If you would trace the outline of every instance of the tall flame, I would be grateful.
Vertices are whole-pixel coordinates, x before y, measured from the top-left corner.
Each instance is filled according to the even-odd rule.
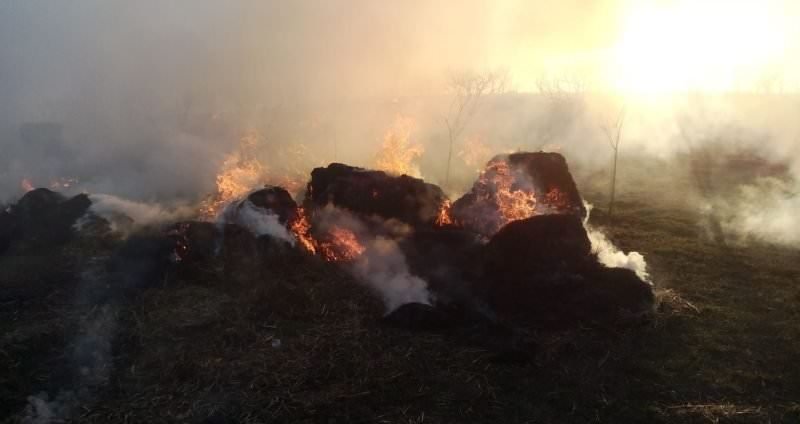
[[[385,134],[381,148],[375,158],[375,168],[396,175],[408,175],[420,178],[421,174],[417,163],[424,151],[422,145],[411,139],[411,133],[416,125],[413,119],[406,117],[398,116],[393,125]]]
[[[474,136],[466,139],[464,142],[463,148],[458,152],[458,156],[463,160],[466,165],[472,168],[476,171],[480,171],[484,164],[491,158],[492,152],[491,148],[479,137]]]
[[[435,223],[438,226],[442,226],[451,225],[455,223],[451,216],[451,209],[452,205],[450,200],[445,200],[440,206]]]
[[[317,253],[317,244],[310,234],[310,223],[303,207],[299,207],[297,210],[297,215],[294,221],[290,225],[290,230],[295,236],[301,246],[307,251],[313,254]]]
[[[254,132],[249,132],[241,138],[239,147],[225,158],[216,179],[216,193],[202,203],[200,209],[200,214],[203,219],[210,220],[214,219],[224,205],[231,201],[243,196],[255,187],[259,186],[265,172],[265,168],[255,157],[255,151],[259,136]]]

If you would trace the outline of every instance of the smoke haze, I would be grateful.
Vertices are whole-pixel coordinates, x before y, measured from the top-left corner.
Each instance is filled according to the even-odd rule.
[[[505,70],[510,80],[504,93],[485,96],[455,146],[454,191],[468,186],[485,157],[464,150],[481,144],[492,154],[515,150],[560,150],[576,169],[607,169],[611,154],[601,128],[625,110],[623,153],[673,158],[710,143],[735,152],[747,146],[772,161],[789,162],[793,178],[797,180],[800,127],[797,121],[800,38],[791,23],[800,13],[798,6],[790,1],[674,2],[609,0],[591,2],[497,1],[328,2],[322,1],[214,2],[210,1],[134,2],[82,0],[71,2],[6,1],[0,7],[0,169],[0,201],[9,201],[22,194],[21,181],[69,192],[105,193],[137,201],[181,204],[196,201],[213,192],[220,167],[246,131],[259,133],[258,159],[275,172],[285,173],[289,155],[298,174],[330,161],[372,166],[388,129],[401,117],[414,122],[411,136],[425,150],[417,164],[422,178],[442,184],[448,143],[446,121],[453,94],[450,76],[460,73]],[[795,214],[796,197],[789,197],[788,211]],[[64,178],[78,180],[67,187],[60,183]],[[689,36],[673,34],[679,25]]]

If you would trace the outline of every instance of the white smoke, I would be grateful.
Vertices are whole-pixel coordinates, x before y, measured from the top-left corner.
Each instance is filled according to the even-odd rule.
[[[74,392],[70,391],[61,391],[52,400],[45,391],[34,396],[27,396],[28,404],[23,414],[24,414],[20,422],[26,424],[50,424],[58,422],[65,422],[73,413],[79,402]]]
[[[113,366],[112,342],[118,331],[119,307],[106,304],[92,309],[80,320],[79,332],[76,336],[68,353],[69,366],[74,368],[74,377],[70,386],[61,388],[53,398],[44,392],[28,396],[28,404],[21,413],[20,422],[28,424],[45,424],[67,422],[78,412],[80,406],[92,403],[95,399],[94,392],[107,386],[110,380]],[[75,304],[85,304],[91,287],[101,281],[107,281],[105,257],[93,257],[81,273],[81,281],[76,294]]]
[[[721,224],[726,234],[731,234],[737,237],[738,242],[745,243],[751,240],[793,246],[800,244],[800,228],[797,224],[797,218],[800,214],[800,194],[793,189],[787,182],[773,178],[762,178],[751,184],[740,186],[736,197],[725,201],[721,201],[714,205],[722,220]]]
[[[190,217],[196,213],[194,208],[187,206],[179,206],[169,209],[157,204],[132,201],[108,194],[92,194],[88,196],[92,203],[89,209],[90,212],[109,221],[113,230],[125,232],[132,228],[167,223]],[[79,220],[76,225],[80,227],[83,220]]]
[[[357,260],[354,266],[355,275],[361,280],[380,293],[387,308],[387,313],[406,303],[421,303],[430,305],[432,300],[431,295],[427,288],[427,283],[422,279],[410,273],[405,257],[394,240],[382,237],[377,237],[366,245],[366,250]]]
[[[294,235],[290,233],[286,227],[280,223],[278,215],[269,210],[257,207],[248,198],[244,200],[230,203],[223,211],[219,219],[218,223],[229,223],[238,225],[246,229],[256,236],[269,235],[278,238],[287,242],[294,246],[296,242]]]
[[[358,281],[368,286],[380,295],[386,307],[387,313],[406,303],[422,303],[430,305],[433,300],[426,281],[410,272],[405,255],[399,247],[398,242],[411,234],[412,228],[406,224],[394,219],[385,220],[376,216],[368,220],[369,225],[357,217],[347,211],[329,204],[314,216],[315,223],[323,232],[335,227],[347,229],[353,233],[365,250],[355,261],[350,269]]]
[[[593,207],[590,203],[584,202],[587,213],[584,222],[584,227],[591,243],[592,252],[596,255],[600,263],[608,267],[629,269],[635,272],[639,278],[645,281],[650,281],[646,262],[644,258],[640,253],[633,251],[626,254],[616,247],[601,230],[592,227],[588,224],[589,216]]]

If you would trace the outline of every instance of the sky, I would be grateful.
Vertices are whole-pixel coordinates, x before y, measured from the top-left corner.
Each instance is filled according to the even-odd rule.
[[[278,143],[303,138],[288,122],[316,132],[321,122],[336,120],[340,152],[373,154],[362,143],[377,144],[395,117],[380,114],[403,98],[429,99],[448,96],[448,74],[465,71],[506,70],[514,92],[535,92],[542,78],[574,78],[587,90],[616,93],[657,110],[678,92],[800,92],[800,35],[794,23],[800,19],[800,3],[790,0],[501,0],[423,0],[389,1],[352,0],[244,1],[181,0],[169,1],[76,0],[72,1],[10,0],[0,3],[0,145],[6,153],[0,177],[0,200],[18,191],[18,179],[28,174],[50,176],[79,169],[85,174],[109,175],[90,189],[137,195],[161,196],[208,189],[223,157],[236,145],[236,132],[254,128],[274,133]],[[61,122],[72,157],[40,157],[19,142],[20,125],[27,122]],[[435,141],[442,119],[437,100],[404,111],[421,121],[419,134]],[[632,133],[651,131],[654,126],[643,126]]]

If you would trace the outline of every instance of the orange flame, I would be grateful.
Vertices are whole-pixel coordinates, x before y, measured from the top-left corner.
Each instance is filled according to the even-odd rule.
[[[488,145],[482,141],[480,137],[474,136],[465,140],[463,148],[458,152],[458,156],[463,160],[465,164],[477,171],[479,171],[492,155],[492,151]]]
[[[451,216],[451,209],[452,205],[450,200],[446,200],[441,204],[435,223],[437,226],[441,226],[452,225],[454,222]]]
[[[532,190],[525,190],[514,187],[515,177],[506,161],[496,161],[489,164],[486,170],[482,172],[479,181],[479,187],[484,189],[482,195],[485,199],[494,202],[503,220],[500,224],[504,225],[511,221],[523,219],[533,216],[536,210],[537,200],[535,194]]]
[[[553,187],[546,193],[545,198],[546,203],[550,206],[558,211],[563,211],[569,209],[569,200],[566,194],[562,191],[555,187]]]
[[[410,139],[411,132],[415,126],[414,120],[410,118],[400,116],[397,117],[393,126],[385,133],[382,145],[375,159],[375,168],[396,175],[408,175],[416,177],[421,176],[417,162],[424,152],[424,148],[418,143]]]
[[[361,245],[356,236],[352,231],[334,225],[328,232],[329,240],[319,242],[320,252],[325,260],[334,262],[341,261],[351,261],[356,259],[365,251],[365,247]]]
[[[245,195],[252,189],[259,186],[264,174],[264,167],[255,157],[255,150],[258,139],[257,133],[251,132],[243,136],[237,149],[226,157],[216,178],[217,192],[200,205],[200,214],[203,219],[212,220],[216,217],[222,207],[229,202]]]
[[[306,214],[304,208],[300,207],[297,210],[297,215],[294,221],[290,225],[290,230],[295,236],[302,247],[307,251],[313,254],[317,252],[316,242],[310,235],[310,224]]]

